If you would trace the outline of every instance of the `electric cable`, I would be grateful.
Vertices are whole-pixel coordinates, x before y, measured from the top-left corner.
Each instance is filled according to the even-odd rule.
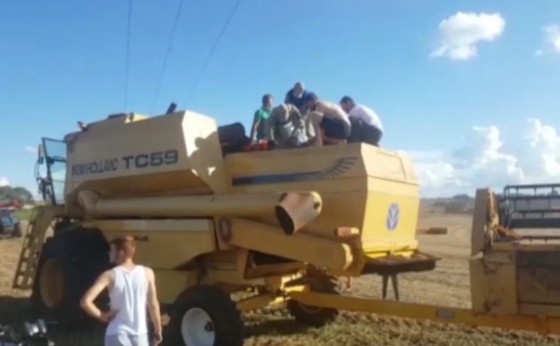
[[[165,71],[167,66],[167,62],[173,46],[175,38],[177,26],[179,21],[182,10],[183,0],[180,0],[175,16],[174,21],[172,27],[172,31],[171,36],[167,50],[165,54],[162,67],[157,84],[156,85],[156,89],[154,98],[150,112],[150,114],[153,112],[158,99],[161,86]]]
[[[193,94],[196,89],[205,70],[211,60],[222,37],[226,31],[234,15],[242,0],[237,0],[236,4],[232,9],[220,33],[216,39],[213,46],[198,74],[192,87],[187,95],[185,101],[186,105]]]
[[[125,70],[125,91],[124,100],[125,108],[124,106],[125,112],[128,108],[128,89],[130,61],[130,45],[131,27],[132,5],[132,0],[129,0],[128,7],[127,33],[126,38],[126,47]]]

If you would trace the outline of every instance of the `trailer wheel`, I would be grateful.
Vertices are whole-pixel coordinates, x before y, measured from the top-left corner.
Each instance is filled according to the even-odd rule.
[[[81,229],[77,229],[49,238],[43,246],[32,291],[31,301],[36,314],[43,318],[57,320],[63,327],[78,328],[89,327],[99,323],[84,313],[79,304],[82,296],[100,273],[108,267],[108,245],[106,249],[102,238],[96,233]],[[107,299],[106,294],[102,294],[96,303],[104,303]]]
[[[336,309],[325,308],[309,306],[298,302],[295,300],[291,299],[286,302],[286,307],[290,314],[295,318],[296,322],[301,323],[315,327],[321,327],[335,320],[339,313]],[[320,270],[310,267],[307,271],[305,278],[306,278],[311,292],[331,294],[340,294],[338,290],[338,282],[337,278],[329,275]]]
[[[166,346],[170,340],[173,345],[204,346],[224,345],[243,346],[243,324],[240,312],[228,294],[213,286],[194,286],[184,291],[178,298],[172,308],[168,332],[165,338]]]

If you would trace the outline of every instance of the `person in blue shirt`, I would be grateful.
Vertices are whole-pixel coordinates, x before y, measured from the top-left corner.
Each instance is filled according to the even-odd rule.
[[[297,107],[301,114],[305,114],[307,110],[305,106],[305,101],[309,93],[309,92],[305,90],[304,84],[301,82],[297,82],[286,94],[284,102],[286,104],[291,104]]]

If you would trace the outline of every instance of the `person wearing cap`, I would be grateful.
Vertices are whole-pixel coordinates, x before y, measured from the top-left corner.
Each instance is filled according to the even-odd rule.
[[[274,100],[272,94],[266,94],[262,96],[262,105],[259,109],[255,111],[253,118],[253,123],[251,129],[251,139],[253,143],[257,143],[262,140],[264,140],[266,136],[265,129],[265,125],[268,118],[272,109]]]
[[[314,93],[309,93],[305,101],[305,106],[308,107],[310,111],[309,115],[316,134],[322,134],[315,137],[315,145],[320,146],[324,144],[345,144],[350,136],[351,134],[351,123],[348,116],[344,110],[337,104],[330,102],[319,100],[318,96]]]
[[[382,123],[378,115],[372,109],[361,104],[356,104],[354,100],[349,96],[344,96],[340,101],[340,105],[342,108],[348,115],[352,123],[353,132],[352,135],[352,141],[358,141],[368,143],[378,147],[384,131]]]
[[[293,105],[297,107],[301,114],[306,114],[305,104],[305,100],[309,93],[309,92],[305,90],[304,84],[301,82],[297,82],[286,94],[285,98],[284,103]]]
[[[281,104],[273,109],[267,123],[267,139],[273,142],[275,148],[281,149],[302,147],[308,145],[309,139],[313,137],[314,135],[312,131],[296,106],[292,104]]]
[[[135,264],[133,260],[136,248],[135,239],[130,236],[122,236],[110,241],[111,250],[110,255],[112,262],[116,263],[115,267],[102,273],[91,287],[84,295],[80,303],[81,307],[91,316],[103,322],[108,324],[105,334],[105,346],[150,346],[147,320],[147,313],[149,312],[154,328],[154,336],[152,345],[159,345],[162,340],[162,327],[159,303],[157,297],[155,278],[153,270],[144,266]],[[111,310],[107,312],[102,311],[94,304],[94,300],[104,289],[108,289]]]

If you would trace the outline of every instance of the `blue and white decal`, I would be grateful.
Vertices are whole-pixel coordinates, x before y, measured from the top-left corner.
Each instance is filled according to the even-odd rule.
[[[400,207],[397,203],[393,203],[389,206],[388,210],[386,222],[386,226],[388,231],[394,231],[397,227],[399,222],[400,216]]]

